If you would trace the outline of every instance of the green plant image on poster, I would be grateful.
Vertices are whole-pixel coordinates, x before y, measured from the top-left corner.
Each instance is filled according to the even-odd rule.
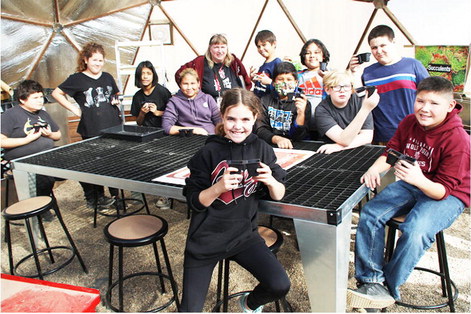
[[[415,46],[415,53],[416,59],[420,61],[428,71],[431,76],[443,76],[453,83],[455,92],[463,92],[466,75],[466,68],[469,51],[469,46]]]

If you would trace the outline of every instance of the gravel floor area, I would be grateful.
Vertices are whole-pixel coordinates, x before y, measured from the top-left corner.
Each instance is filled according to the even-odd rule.
[[[93,228],[93,212],[85,206],[82,190],[78,182],[68,180],[56,185],[55,192],[61,212],[70,231],[89,270],[88,274],[84,273],[76,260],[58,272],[46,276],[45,280],[99,289],[104,300],[107,285],[109,245],[104,239],[103,227],[114,218],[98,215],[97,228]],[[458,287],[460,292],[456,304],[456,312],[471,312],[471,257],[470,212],[468,208],[445,233],[449,265],[452,278]],[[296,248],[295,231],[291,219],[275,219],[275,227],[284,233],[284,243],[277,256],[286,268],[292,282],[292,289],[286,297],[295,312],[310,312],[310,309],[299,252]],[[161,210],[155,206],[156,196],[146,195],[152,213],[161,216],[169,222],[169,231],[165,239],[175,277],[181,294],[183,251],[188,223],[185,203],[175,201],[172,209]],[[406,284],[401,288],[404,301],[426,304],[430,302],[443,301],[438,277],[422,272],[414,271]],[[125,293],[125,311],[130,312],[143,312],[154,303],[163,302],[169,298],[168,292],[163,296],[155,293],[155,277],[131,279]],[[135,271],[156,271],[151,245],[139,248],[124,249],[125,274]],[[230,290],[234,292],[253,289],[257,281],[248,273],[232,262]],[[15,261],[30,252],[23,226],[12,226]],[[51,243],[65,243],[65,238],[56,219],[45,224]],[[421,260],[419,265],[437,270],[438,266],[435,244]],[[204,312],[210,312],[214,304],[216,285],[215,272],[208,294]],[[349,276],[349,287],[355,287],[353,261],[353,243],[356,229],[352,228],[352,237]],[[2,273],[9,273],[7,247],[2,239],[1,258]],[[388,308],[386,312],[421,312],[395,305]],[[97,312],[111,312],[102,302],[97,308]],[[230,312],[239,312],[235,300],[230,303]],[[21,270],[26,273],[35,265],[26,263]],[[264,308],[264,312],[274,312],[274,306],[270,304]],[[268,223],[268,217],[261,214],[260,223]],[[346,312],[362,312],[362,309],[347,308]],[[165,312],[176,312],[175,306],[171,305]],[[434,312],[450,312],[447,307]],[[3,240],[4,223],[2,218],[2,238]],[[354,212],[354,225],[358,217]]]

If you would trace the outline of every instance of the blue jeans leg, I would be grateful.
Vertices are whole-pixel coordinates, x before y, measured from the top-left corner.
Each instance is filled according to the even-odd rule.
[[[410,185],[406,184],[402,181],[398,181],[389,185],[365,205],[360,214],[360,218],[356,235],[355,248],[355,276],[357,280],[362,283],[381,283],[385,281],[385,277],[383,271],[384,262],[385,234],[385,224],[392,218],[399,215],[406,214],[415,202],[414,198],[410,191]]]
[[[423,194],[419,189],[415,188],[415,194],[417,201],[409,213],[408,213],[404,222],[400,224],[399,229],[402,234],[398,240],[391,260],[383,269],[388,287],[393,297],[398,300],[400,299],[399,287],[405,282],[424,253],[428,250],[435,240],[436,233],[449,227],[454,221],[464,210],[464,202],[453,196],[448,196],[446,199],[437,201],[430,198]]]

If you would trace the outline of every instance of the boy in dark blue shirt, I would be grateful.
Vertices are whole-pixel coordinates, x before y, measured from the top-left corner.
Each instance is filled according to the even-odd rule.
[[[256,36],[254,40],[258,50],[259,54],[265,58],[265,62],[261,65],[257,72],[255,68],[251,67],[250,72],[250,76],[254,84],[254,93],[260,98],[265,95],[270,94],[273,90],[272,79],[274,70],[277,65],[282,62],[275,54],[276,50],[276,37],[271,31],[267,30],[261,30]]]

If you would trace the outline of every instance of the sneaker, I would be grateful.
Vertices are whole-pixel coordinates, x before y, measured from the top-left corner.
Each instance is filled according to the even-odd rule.
[[[250,309],[247,304],[247,298],[249,294],[250,293],[244,293],[239,299],[239,305],[243,313],[261,313],[263,309],[263,305],[260,306],[254,310]]]
[[[384,308],[389,306],[395,303],[395,299],[391,295],[388,290],[383,284],[375,283],[366,283],[361,285],[358,289],[353,290],[348,288],[347,295],[347,304],[353,308],[376,309]]]
[[[108,208],[115,203],[115,199],[114,198],[110,198],[105,196],[102,196],[98,198],[97,205],[98,205],[97,208],[99,210],[107,209]],[[95,208],[95,204],[94,200],[87,200],[87,207],[93,209]]]
[[[170,209],[170,200],[168,198],[164,197],[159,197],[159,198],[155,204],[155,206],[160,208],[161,209]]]
[[[108,207],[114,204],[116,199],[105,196],[100,196],[98,199],[98,205],[104,207]]]

